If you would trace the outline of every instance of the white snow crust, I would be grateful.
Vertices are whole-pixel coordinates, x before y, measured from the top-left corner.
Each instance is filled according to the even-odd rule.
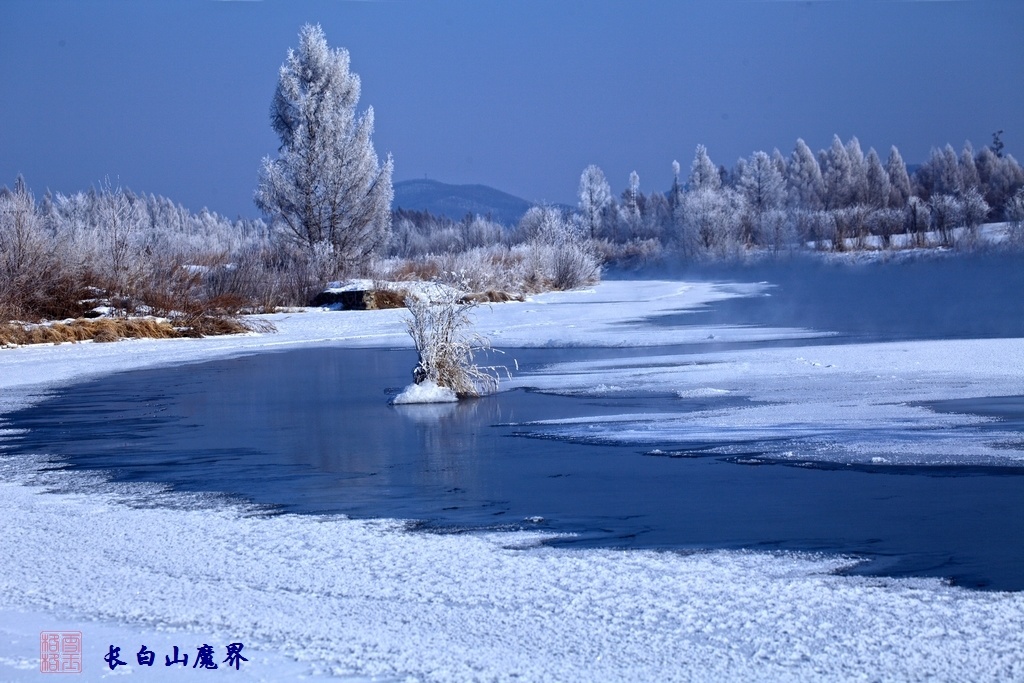
[[[410,384],[399,394],[392,401],[394,405],[413,404],[450,403],[459,401],[455,392],[449,388],[440,386],[431,380],[426,380],[419,384]]]
[[[108,675],[101,658],[109,640],[132,653],[144,642],[152,647],[243,641],[254,660],[232,675],[241,680],[298,680],[302,676],[421,681],[700,681],[894,680],[1001,681],[1024,679],[1024,593],[970,592],[936,580],[850,577],[836,574],[856,559],[805,554],[727,551],[695,553],[560,549],[541,545],[546,536],[531,532],[443,535],[409,531],[403,521],[267,514],[218,497],[171,493],[154,486],[111,484],[98,475],[48,468],[47,457],[7,459],[0,459],[0,680],[37,680],[37,640],[40,629],[84,631],[89,681]],[[565,364],[502,386],[530,385],[553,391],[590,391],[598,386],[665,390],[710,400],[749,397],[765,403],[706,411],[693,428],[721,438],[721,428],[771,433],[790,428],[799,439],[820,438],[823,419],[855,434],[867,423],[956,434],[980,425],[978,418],[936,414],[907,401],[1022,393],[1024,340],[976,340],[776,349],[688,356]],[[0,351],[0,415],[69,382],[104,373],[307,345],[408,346],[399,311],[334,312],[312,311],[269,316],[279,333],[222,338],[25,347]],[[497,346],[652,346],[718,339],[802,338],[814,332],[736,327],[672,329],[646,327],[639,319],[743,292],[717,285],[664,282],[606,282],[588,291],[541,295],[522,303],[498,304],[478,310],[478,328]],[[653,424],[648,416],[620,416],[588,423],[607,437],[623,430],[686,430],[685,421],[673,413]],[[135,667],[114,674],[171,680],[186,676]],[[583,424],[537,425],[538,429],[584,430]]]
[[[542,373],[519,377],[514,381],[551,392],[607,395],[609,385],[625,390],[669,392],[686,399],[723,392],[722,396],[750,398],[754,403],[694,412],[613,416],[534,423],[545,434],[586,440],[644,444],[674,443],[682,447],[741,441],[747,453],[757,441],[769,457],[820,461],[910,465],[989,464],[1024,464],[1024,437],[1018,432],[993,428],[988,419],[974,415],[938,413],[919,403],[938,400],[1024,395],[1024,339],[977,339],[834,345],[646,357],[557,364],[544,369]],[[732,447],[725,444],[710,451],[728,453]]]

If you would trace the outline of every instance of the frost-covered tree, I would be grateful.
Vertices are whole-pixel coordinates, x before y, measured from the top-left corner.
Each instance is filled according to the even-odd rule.
[[[869,206],[875,209],[885,208],[889,203],[891,192],[891,188],[888,174],[883,166],[879,157],[875,150],[871,147],[865,161],[866,170],[865,177],[865,191],[864,202]]]
[[[952,146],[947,144],[943,149],[933,148],[929,157],[916,173],[914,179],[917,186],[917,194],[927,201],[934,195],[955,195],[959,193],[961,188],[959,161],[956,153]]]
[[[963,224],[967,228],[969,235],[972,240],[976,240],[978,236],[978,228],[986,221],[990,208],[977,188],[971,188],[966,191],[961,199],[962,205],[962,212],[961,216]]]
[[[864,204],[867,192],[867,172],[866,159],[858,139],[855,135],[846,143],[847,154],[850,161],[850,195],[849,200],[851,204]]]
[[[350,58],[346,49],[330,49],[320,26],[306,25],[300,30],[298,50],[290,50],[279,74],[279,81],[271,109],[271,123],[281,142],[278,159],[264,158],[254,202],[312,254],[328,253],[338,273],[363,266],[374,252],[387,244],[391,222],[390,204],[393,197],[391,158],[380,164],[371,140],[374,119],[372,106],[359,116],[356,111],[360,93],[360,78],[349,70]]]
[[[535,206],[528,210],[520,222],[519,231],[527,236],[528,254],[526,269],[530,272],[527,278],[555,289],[571,289],[600,279],[600,263],[593,251],[584,226],[577,216],[572,217],[577,220],[567,219],[558,208],[546,206]]]
[[[853,171],[852,164],[848,150],[841,141],[838,135],[835,135],[830,149],[825,153],[826,163],[823,171],[824,199],[825,209],[843,208],[851,204],[854,197],[853,186]]]
[[[743,165],[738,184],[738,190],[745,200],[748,216],[745,227],[744,242],[763,242],[764,236],[771,235],[774,242],[775,236],[781,234],[781,228],[769,228],[766,224],[769,215],[774,223],[779,218],[774,215],[783,205],[785,198],[785,181],[777,166],[765,152],[759,151],[754,154],[748,162]]]
[[[746,199],[751,208],[758,212],[762,212],[780,207],[785,199],[785,181],[777,166],[765,152],[760,151],[755,153],[744,166],[739,182],[739,189]]]
[[[906,229],[912,238],[913,242],[916,246],[926,246],[926,234],[931,222],[930,209],[927,203],[915,195],[908,199],[906,211]]]
[[[950,247],[953,243],[953,230],[962,221],[963,211],[963,202],[953,194],[933,194],[928,203],[931,221],[931,229],[937,233],[943,245]]]
[[[601,231],[605,211],[612,204],[612,195],[610,187],[602,170],[597,165],[590,165],[583,170],[579,185],[579,206],[586,227],[590,237],[595,238]]]
[[[778,171],[780,176],[784,179],[787,177],[788,167],[786,159],[778,148],[774,148],[771,157],[771,161]]]
[[[27,186],[23,177],[18,175],[12,192],[5,187],[0,193],[0,282],[11,282],[33,269],[40,256],[45,252],[40,220],[36,210],[35,198]]]
[[[897,147],[892,145],[886,164],[886,170],[889,180],[890,187],[889,206],[895,208],[904,207],[912,193],[912,187],[906,165]]]
[[[622,194],[622,200],[619,209],[619,237],[626,240],[638,237],[642,230],[643,224],[643,208],[642,203],[644,198],[639,188],[640,179],[637,171],[631,171],[629,178],[629,184]]]
[[[109,180],[105,180],[97,197],[98,216],[102,232],[102,243],[107,253],[107,261],[113,286],[119,290],[126,287],[130,268],[138,266],[137,259],[131,258],[131,250],[137,240],[138,235],[148,223],[148,214],[145,210],[142,201],[132,193],[120,187],[111,188]]]
[[[975,155],[973,147],[969,141],[967,141],[961,153],[959,164],[960,193],[965,196],[972,191],[979,192],[981,187],[980,178],[975,161]]]
[[[672,163],[673,175],[673,181],[668,198],[670,207],[673,212],[680,206],[683,196],[683,188],[680,179],[681,167],[678,161],[674,160]]]
[[[704,145],[698,145],[695,154],[692,164],[688,183],[690,190],[708,189],[715,190],[719,189],[722,185],[720,172],[711,160]]]
[[[1008,246],[1013,249],[1020,250],[1024,250],[1024,188],[1022,188],[1006,203],[1005,210],[1005,215],[1009,224],[1007,234]]]
[[[889,248],[891,245],[891,237],[901,231],[905,221],[904,211],[892,208],[883,208],[871,211],[867,218],[870,232],[879,237],[883,248]]]
[[[710,256],[719,258],[734,255],[739,252],[740,240],[741,218],[745,210],[743,196],[731,189],[714,189],[706,187],[686,192],[681,211],[680,233],[676,236],[678,247],[684,257],[701,258]]]
[[[798,139],[787,168],[787,186],[790,204],[795,207],[811,210],[816,210],[822,207],[823,187],[823,181],[819,163],[810,149],[802,139]]]
[[[997,214],[1001,214],[1006,203],[1024,184],[1024,171],[1012,155],[1006,154],[999,156],[991,149],[984,147],[978,154],[976,158],[976,165],[985,199]]]

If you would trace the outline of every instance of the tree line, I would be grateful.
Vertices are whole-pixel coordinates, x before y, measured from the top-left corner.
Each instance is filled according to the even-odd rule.
[[[840,251],[860,247],[883,248],[938,245],[947,246],[978,239],[978,226],[993,221],[1020,222],[1024,205],[1024,170],[1012,156],[1003,154],[1001,143],[975,151],[968,142],[959,156],[949,144],[937,150],[912,174],[894,145],[884,162],[873,148],[864,153],[856,136],[844,144],[836,135],[830,147],[815,154],[801,138],[787,158],[777,149],[770,154],[760,151],[739,160],[731,169],[713,164],[704,145],[698,146],[687,176],[683,179],[679,163],[674,161],[671,188],[666,192],[641,193],[637,173],[631,173],[627,187],[616,200],[601,169],[592,165],[582,172],[579,189],[579,212],[591,237],[619,244],[649,240],[680,259],[736,256],[754,247],[775,251],[803,246]]]

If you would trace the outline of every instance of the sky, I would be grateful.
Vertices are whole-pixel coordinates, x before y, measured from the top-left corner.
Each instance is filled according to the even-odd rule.
[[[675,159],[687,170],[697,144],[705,144],[714,162],[728,166],[758,150],[791,152],[798,137],[816,150],[830,145],[834,133],[885,153],[895,144],[909,163],[921,162],[935,145],[990,144],[993,132],[1002,129],[1006,151],[1024,160],[1024,3],[1019,0],[716,0],[145,0],[4,0],[0,33],[0,185],[11,185],[20,172],[36,194],[85,190],[104,181],[231,216],[258,217],[252,198],[261,158],[276,154],[278,143],[268,119],[279,68],[304,22],[320,23],[331,46],[347,48],[363,86],[359,108],[374,107],[376,151],[394,156],[395,180],[422,179],[489,185],[529,200],[575,204],[580,174],[588,164],[599,164],[618,193],[635,169],[645,192],[669,188]]]

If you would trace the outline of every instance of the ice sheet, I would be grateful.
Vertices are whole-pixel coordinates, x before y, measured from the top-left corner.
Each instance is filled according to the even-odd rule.
[[[1024,464],[1024,435],[975,415],[938,413],[921,403],[940,400],[1024,395],[1024,339],[970,339],[960,340],[849,344],[676,355],[657,355],[553,365],[531,375],[519,375],[513,383],[558,393],[606,395],[626,391],[652,391],[675,394],[682,399],[721,396],[749,398],[749,403],[692,413],[681,399],[679,412],[655,416],[625,414],[592,419],[531,424],[539,433],[581,440],[676,446],[681,449],[711,446],[711,452],[761,451],[769,458],[904,465],[997,464],[1019,466]]]

